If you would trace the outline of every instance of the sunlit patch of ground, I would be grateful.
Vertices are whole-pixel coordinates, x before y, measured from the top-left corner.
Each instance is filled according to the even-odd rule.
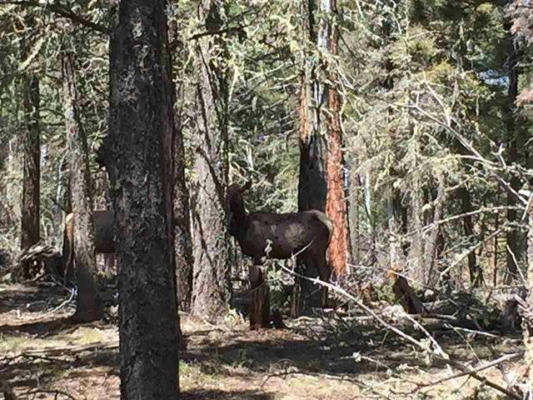
[[[234,314],[217,326],[183,315],[181,320],[187,343],[187,350],[180,355],[180,383],[182,399],[247,399],[256,400],[279,399],[486,399],[499,398],[496,391],[467,376],[426,386],[459,372],[442,362],[431,361],[421,352],[370,321],[364,323],[337,325],[326,320],[305,318],[286,322],[290,329],[279,330],[249,331],[245,321]],[[71,303],[63,304],[70,294],[62,289],[17,286],[0,286],[0,385],[7,382],[17,397],[23,399],[119,399],[119,363],[117,326],[102,322],[72,326],[67,318],[74,311]],[[504,354],[520,350],[520,337],[506,338],[467,335],[451,331],[435,331],[436,336],[445,351],[455,360],[474,367]],[[484,378],[504,386],[524,372],[519,360],[480,372]]]

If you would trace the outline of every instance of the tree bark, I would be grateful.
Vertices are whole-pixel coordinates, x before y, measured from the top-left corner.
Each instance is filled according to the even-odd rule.
[[[176,399],[178,395],[178,320],[176,300],[173,209],[174,141],[173,94],[170,53],[168,47],[167,24],[164,1],[134,0],[120,2],[119,22],[112,35],[110,49],[110,133],[104,144],[104,155],[110,176],[115,217],[115,229],[119,276],[121,391],[121,399]]]
[[[190,311],[192,295],[193,273],[193,268],[194,262],[191,235],[189,195],[189,191],[186,185],[185,174],[185,163],[183,139],[181,129],[176,130],[175,161],[175,193],[174,206],[175,236],[174,249],[176,256],[176,280],[178,305],[179,309],[186,312]]]
[[[391,187],[390,190],[390,197],[387,202],[387,211],[389,235],[390,235],[389,244],[389,250],[390,268],[392,271],[405,273],[406,269],[406,264],[407,252],[403,245],[404,237],[407,231],[407,222],[405,216],[407,209],[402,205],[401,198],[401,194],[398,189]]]
[[[347,206],[348,220],[348,229],[350,242],[351,256],[350,262],[354,265],[358,265],[360,262],[360,251],[361,247],[360,238],[360,219],[359,210],[361,203],[361,194],[360,196],[361,183],[359,175],[355,171],[356,160],[352,162],[348,161],[348,165],[352,165],[349,172],[349,196],[348,194],[349,201]]]
[[[250,329],[255,330],[269,327],[270,319],[270,305],[269,288],[266,279],[266,274],[261,265],[253,264],[249,270],[249,275],[251,296],[250,303]]]
[[[424,252],[425,256],[425,261],[428,265],[427,271],[428,271],[423,284],[429,286],[437,285],[439,275],[436,270],[437,261],[443,248],[443,239],[440,225],[432,228],[427,234],[425,240]],[[434,193],[430,193],[427,200],[433,203],[433,210],[430,217],[426,221],[426,226],[433,222],[438,221],[442,218],[446,201],[445,180],[445,176],[441,173],[438,177],[438,187],[433,189]],[[447,277],[443,277],[443,279],[448,279]]]
[[[328,249],[329,263],[336,277],[339,278],[346,274],[346,267],[348,255],[347,211],[343,179],[344,161],[343,163],[342,144],[341,117],[340,113],[341,105],[337,87],[338,77],[331,59],[328,65],[329,85],[327,89],[328,101],[327,127],[328,133],[326,167],[327,194],[326,199],[326,213],[333,223],[333,231]],[[328,46],[329,56],[334,58],[338,53],[338,40],[337,23],[335,19],[338,12],[335,0],[329,0],[329,10],[330,14]]]
[[[224,190],[227,180],[227,164],[225,158],[225,148],[227,144],[227,94],[224,75],[219,63],[216,69],[211,56],[220,45],[211,34],[198,39],[196,51],[197,61],[196,66],[197,76],[197,109],[200,114],[197,120],[196,151],[194,157],[194,175],[191,190],[194,265],[193,270],[193,289],[191,314],[214,320],[221,316],[227,308],[229,286],[228,237],[226,230],[224,209],[225,199]],[[221,23],[218,2],[211,0],[203,0],[199,7],[199,20],[205,24],[206,30],[217,30]]]
[[[40,204],[40,146],[39,105],[40,101],[39,82],[38,78],[34,75],[30,73],[26,73],[23,78],[23,102],[25,114],[25,126],[22,144],[24,154],[23,161],[22,207],[21,212],[21,250],[25,250],[40,241],[39,210]],[[24,274],[27,279],[29,272],[25,266]]]
[[[319,79],[319,74],[323,59],[312,67],[305,56],[302,67],[298,105],[300,161],[299,166],[298,201],[299,212],[313,209],[325,211],[327,194],[327,186],[324,153],[325,149],[326,125],[323,118],[325,95],[324,85]],[[317,25],[315,19],[319,12],[329,12],[329,1],[317,3],[316,0],[306,2],[302,2],[302,13],[307,19],[302,34],[303,46],[307,46],[309,39],[322,52],[326,53],[328,49],[328,22],[323,16]],[[319,292],[312,283],[302,278],[297,277],[293,291],[291,314],[295,318],[303,312],[307,313],[312,306],[319,306],[321,302],[321,297]],[[304,275],[313,278],[319,276],[319,269],[313,265],[305,265],[298,259],[298,271]]]
[[[482,271],[477,264],[477,259],[475,251],[471,251],[468,255],[468,268],[472,287],[479,287],[483,281]],[[474,224],[472,215],[468,215],[463,218],[463,228],[465,237],[469,238],[469,246],[473,245],[472,244],[474,232]],[[462,213],[466,213],[473,211],[471,195],[466,188],[460,188],[460,194],[462,205]]]
[[[298,108],[299,120],[299,135],[300,157],[298,195],[298,208],[300,212],[312,209],[325,210],[327,191],[324,156],[323,155],[325,145],[324,140],[327,134],[325,125],[322,120],[324,92],[324,86],[319,80],[319,66],[315,65],[310,67],[305,60],[300,83],[300,92]],[[309,35],[312,42],[323,52],[327,52],[328,23],[323,19],[318,27],[318,32],[315,33],[315,14],[317,14],[315,0],[307,2],[307,7],[303,7],[308,17],[308,25],[306,31]],[[304,44],[309,39],[304,37]],[[321,12],[329,11],[320,9]]]
[[[414,179],[411,200],[412,229],[416,232],[411,242],[410,259],[413,261],[410,269],[410,277],[416,281],[421,283],[424,282],[427,275],[427,265],[424,252],[423,216],[423,185],[419,176],[415,176]]]
[[[518,150],[517,143],[518,135],[515,112],[516,107],[515,102],[518,95],[518,83],[519,75],[518,71],[519,53],[518,43],[516,41],[514,35],[509,33],[507,39],[507,62],[509,83],[507,100],[504,112],[504,116],[507,133],[507,161],[508,165],[512,165],[518,162]],[[516,228],[512,227],[506,233],[507,252],[506,250],[506,260],[507,270],[505,282],[508,284],[518,277],[518,266],[515,261],[519,253],[519,236]],[[517,215],[515,209],[509,208],[507,212],[507,222],[510,223],[516,222]],[[511,187],[517,192],[520,186],[520,181],[514,173],[510,180]],[[509,193],[507,195],[507,202],[508,206],[516,206],[516,201],[513,195]]]
[[[72,54],[66,53],[62,58],[64,108],[68,151],[70,157],[69,162],[72,203],[72,210],[75,220],[71,253],[73,257],[74,270],[78,294],[74,319],[81,322],[97,320],[103,316],[103,307],[99,296],[96,275],[96,259],[92,218],[92,192],[87,141],[80,122],[77,107],[76,79],[72,61]]]
[[[174,189],[175,193],[174,204],[175,238],[176,270],[176,280],[178,307],[181,311],[189,312],[191,306],[193,282],[193,266],[194,264],[192,242],[190,213],[189,190],[186,183],[185,168],[186,163],[185,158],[183,130],[182,127],[183,111],[183,107],[180,107],[175,114],[176,137],[175,138],[175,184]],[[186,47],[185,38],[180,37],[176,21],[169,26],[169,41],[177,43],[179,47]],[[182,85],[173,88],[173,94],[181,100],[179,104],[184,105],[183,98],[185,95]]]

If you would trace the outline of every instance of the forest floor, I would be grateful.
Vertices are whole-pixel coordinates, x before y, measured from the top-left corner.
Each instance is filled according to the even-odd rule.
[[[344,319],[306,318],[285,321],[289,328],[277,330],[249,331],[246,322],[236,315],[232,315],[223,323],[215,326],[187,316],[182,316],[182,326],[187,342],[187,350],[180,355],[180,383],[182,399],[251,399],[255,400],[282,399],[485,399],[504,398],[501,394],[468,375],[449,380],[444,379],[461,372],[438,360],[431,360],[422,352],[369,319],[362,318],[348,322]],[[100,322],[77,325],[69,323],[68,317],[74,311],[65,289],[50,286],[0,285],[0,382],[1,392],[11,388],[17,399],[119,399],[119,383],[118,329],[115,323]],[[435,329],[432,334],[452,360],[469,367],[476,368],[505,354],[521,351],[520,334],[513,336],[445,329]],[[507,381],[519,378],[524,369],[519,358],[479,372],[488,381],[507,387]],[[414,330],[408,333],[423,337]]]

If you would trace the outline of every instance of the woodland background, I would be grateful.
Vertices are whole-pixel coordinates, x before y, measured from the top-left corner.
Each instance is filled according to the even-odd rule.
[[[181,0],[167,3],[169,67],[173,78],[173,108],[176,131],[175,206],[178,302],[181,311],[214,324],[236,306],[245,287],[247,262],[226,230],[224,194],[228,184],[253,182],[245,197],[247,209],[283,213],[314,208],[324,210],[336,224],[329,252],[336,288],[330,291],[341,316],[359,315],[361,305],[378,311],[398,302],[410,315],[446,315],[452,325],[480,332],[523,332],[527,370],[533,357],[529,336],[531,327],[532,245],[527,239],[533,223],[530,210],[533,164],[532,123],[533,86],[532,79],[533,5],[528,1],[429,0],[343,1]],[[118,1],[32,1],[0,1],[0,264],[4,284],[32,279],[41,274],[22,264],[20,254],[38,243],[62,249],[65,216],[72,211],[111,208],[113,187],[103,166],[111,157],[105,143],[115,117],[110,111],[110,78],[118,64],[110,63],[109,39],[118,16]],[[82,322],[102,318],[104,309],[84,294],[98,292],[115,278],[102,272],[94,257],[94,248],[82,249],[75,246],[89,274],[78,274],[78,300],[75,311]],[[273,305],[285,311],[294,277],[271,262],[267,265]],[[516,399],[533,389],[526,373],[496,390]],[[81,220],[75,234],[91,236],[89,219]],[[45,276],[64,273],[45,265]],[[430,344],[427,351],[438,355],[438,345]],[[114,302],[101,295],[107,308]]]

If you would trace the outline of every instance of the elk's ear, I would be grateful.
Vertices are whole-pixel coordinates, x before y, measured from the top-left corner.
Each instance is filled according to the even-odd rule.
[[[241,193],[245,192],[247,190],[251,187],[252,183],[252,181],[250,180],[240,189]]]

